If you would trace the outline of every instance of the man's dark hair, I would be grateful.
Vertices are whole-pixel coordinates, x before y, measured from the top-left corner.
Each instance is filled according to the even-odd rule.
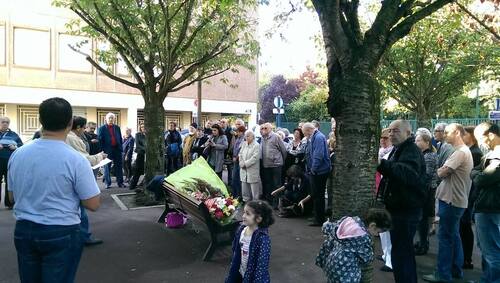
[[[78,116],[74,116],[73,119],[72,130],[76,130],[78,127],[83,128],[84,128],[87,122],[86,118]]]
[[[494,135],[500,136],[500,127],[496,124],[494,124],[490,123],[490,125],[485,132],[484,135],[491,133],[496,134]]]
[[[62,98],[54,97],[56,98],[50,98],[42,102],[39,107],[39,112],[40,122],[44,130],[49,131],[61,131],[67,128],[72,121],[73,115],[71,106],[69,102]]]
[[[258,225],[259,228],[266,228],[270,226],[274,223],[273,210],[267,202],[258,200],[260,201],[250,201],[246,203],[246,207],[247,206],[252,209],[256,217],[261,216],[262,220]]]
[[[367,226],[371,223],[375,223],[377,228],[381,229],[385,231],[390,230],[392,225],[392,222],[391,217],[387,210],[379,208],[370,208],[367,213],[365,217],[365,221],[364,221]]]

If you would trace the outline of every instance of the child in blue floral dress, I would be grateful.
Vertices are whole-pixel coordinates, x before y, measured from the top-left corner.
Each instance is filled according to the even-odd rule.
[[[390,229],[391,223],[390,216],[386,210],[373,208],[369,210],[364,222],[358,217],[344,217],[335,222],[326,221],[323,225],[322,230],[326,238],[316,259],[316,265],[322,268],[326,275],[329,283],[348,283],[371,282],[371,275],[372,269],[371,264],[374,254],[371,236],[375,236],[382,232]]]
[[[270,278],[268,270],[271,250],[271,246],[270,239],[267,228],[274,223],[272,209],[266,202],[260,201],[250,201],[244,206],[243,223],[238,230],[233,241],[233,254],[229,274],[225,281],[227,283],[266,283],[270,282]]]

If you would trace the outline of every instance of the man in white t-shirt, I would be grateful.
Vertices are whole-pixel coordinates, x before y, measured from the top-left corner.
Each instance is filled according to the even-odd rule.
[[[439,201],[439,212],[440,222],[438,234],[439,246],[436,273],[424,276],[423,279],[430,282],[451,282],[453,278],[463,278],[463,273],[462,268],[464,259],[459,230],[460,220],[468,203],[468,197],[472,182],[470,176],[473,166],[473,160],[472,155],[469,149],[464,143],[462,138],[466,132],[460,124],[452,123],[445,128],[445,136],[446,142],[452,145],[455,150],[438,171],[438,175],[442,180],[436,192],[436,197]]]

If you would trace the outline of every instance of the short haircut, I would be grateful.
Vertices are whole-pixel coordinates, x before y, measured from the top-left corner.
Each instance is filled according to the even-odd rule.
[[[282,128],[284,129],[282,130],[286,136],[287,138],[290,134],[290,131],[286,128]]]
[[[417,136],[418,135],[425,135],[430,137],[431,138],[432,138],[432,134],[431,131],[426,128],[418,128],[416,131],[415,135]]]
[[[409,121],[400,119],[395,121],[396,122],[399,124],[399,129],[403,131],[407,131],[411,133],[412,131],[412,127]]]
[[[447,124],[445,123],[437,123],[434,128],[435,129],[444,131],[445,127],[446,129]]]
[[[248,207],[252,209],[256,217],[257,217],[261,216],[262,220],[258,225],[259,228],[266,228],[270,226],[274,223],[273,210],[267,202],[259,200],[257,201],[250,201],[245,205]]]
[[[92,126],[96,127],[97,125],[97,123],[93,122],[88,122],[87,125],[87,127],[92,127]]]
[[[7,120],[10,124],[10,118],[9,118],[6,116],[2,116],[1,118],[0,116],[0,121],[2,121]]]
[[[319,122],[316,120],[314,120],[310,122],[315,126],[315,127],[319,129],[321,127]]]
[[[169,125],[172,124],[175,126],[173,127],[177,127],[177,126],[176,122],[172,121],[171,122],[170,120]]]
[[[485,127],[484,126],[485,130],[483,134],[484,135],[488,135],[486,134],[492,133],[498,136],[500,136],[500,130],[499,125],[487,122],[485,123],[483,123]]]
[[[305,136],[303,133],[302,129],[298,128],[297,128],[293,130],[294,134],[297,130],[298,131],[301,139],[303,139]]]
[[[302,127],[302,129],[316,129],[315,125],[312,123],[311,123],[307,122],[309,123],[304,123]]]
[[[40,104],[39,109],[40,122],[42,126],[45,131],[51,131],[56,132],[65,130],[70,124],[72,122],[73,116],[72,108],[69,102],[62,98],[54,97],[56,98],[50,98],[44,101]]]
[[[74,116],[73,119],[72,130],[76,130],[78,127],[83,128],[84,128],[87,122],[86,118],[79,116]]]
[[[477,145],[478,143],[478,142],[475,136],[474,137],[474,133],[475,127],[473,126],[467,126],[464,128],[465,132],[467,132],[470,136],[472,140],[473,144],[473,145]]]
[[[451,127],[458,131],[462,137],[465,135],[465,131],[463,126],[460,124],[456,123],[452,123],[447,126],[450,127]]]
[[[105,119],[107,120],[111,117],[116,118],[116,115],[114,113],[110,112],[106,114]]]
[[[255,138],[255,133],[251,130],[247,130],[244,135],[245,136],[250,135]]]
[[[390,230],[392,226],[392,222],[391,217],[387,210],[379,208],[370,208],[367,213],[365,217],[364,221],[367,226],[371,223],[375,223],[376,227],[385,231]]]
[[[432,142],[432,136],[429,134],[425,132],[421,131],[417,131],[416,136],[420,136],[423,140],[425,142],[429,144],[430,146]]]

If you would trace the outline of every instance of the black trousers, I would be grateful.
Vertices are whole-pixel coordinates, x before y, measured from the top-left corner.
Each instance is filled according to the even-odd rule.
[[[472,257],[474,242],[474,236],[472,228],[472,223],[471,219],[464,219],[463,216],[460,222],[460,229],[459,227],[460,237],[462,242],[462,246],[464,255],[464,263],[472,263]]]
[[[130,190],[135,189],[139,180],[140,176],[144,174],[145,160],[145,154],[143,153],[138,153],[136,159],[134,171],[132,178],[132,179],[130,182]]]
[[[280,167],[266,168],[261,167],[261,177],[263,193],[263,198],[269,202],[271,204],[273,204],[273,199],[271,195],[271,192],[275,190],[281,186],[281,180],[282,166],[278,166]],[[277,200],[274,206],[277,207]]]
[[[131,161],[132,163],[132,161],[129,157],[127,161],[125,158],[125,155],[123,155],[123,165],[124,175],[126,180],[129,181],[131,177],[133,174],[132,167]]]
[[[311,196],[313,200],[313,205],[315,222],[319,223],[323,223],[325,220],[325,197],[326,183],[329,176],[329,172],[324,174],[316,175],[309,175],[311,183]]]
[[[8,163],[8,159],[2,158],[0,158],[0,189],[1,187],[2,179],[5,183],[5,197],[4,202],[6,207],[12,208],[12,207],[14,204],[10,202],[10,200],[8,196],[8,188],[7,175]],[[1,193],[0,196],[1,197]]]

